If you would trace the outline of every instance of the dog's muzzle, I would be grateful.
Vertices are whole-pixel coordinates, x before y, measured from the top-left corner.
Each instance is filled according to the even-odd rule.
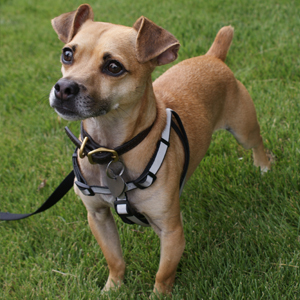
[[[74,81],[65,78],[61,78],[54,86],[51,91],[49,100],[50,102],[50,106],[54,108],[57,113],[63,118],[67,120],[78,120],[82,119],[77,107],[76,101],[77,102],[80,95],[80,86]]]

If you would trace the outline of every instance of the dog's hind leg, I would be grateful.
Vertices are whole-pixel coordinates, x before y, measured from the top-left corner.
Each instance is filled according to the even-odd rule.
[[[248,92],[244,86],[237,80],[237,89],[235,95],[232,95],[231,99],[228,99],[226,110],[225,116],[226,124],[225,129],[232,133],[238,142],[246,149],[252,148],[253,150],[254,165],[261,168],[262,172],[270,171],[270,162],[265,152],[262,138],[260,134],[260,127],[258,123],[255,109],[254,104]]]
[[[104,208],[97,212],[88,212],[88,221],[92,232],[101,248],[102,251],[106,259],[109,269],[109,276],[105,286],[103,289],[104,291],[108,291],[109,289],[118,287],[122,284],[124,276],[125,270],[125,263],[123,259],[121,247],[116,225],[111,212],[109,208]]]

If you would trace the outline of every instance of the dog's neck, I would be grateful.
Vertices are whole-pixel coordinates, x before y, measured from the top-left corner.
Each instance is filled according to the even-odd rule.
[[[125,107],[120,106],[113,110],[109,111],[109,113],[105,115],[87,119],[83,121],[84,128],[94,140],[96,142],[102,146],[112,149],[131,139],[139,133],[150,126],[154,123],[157,115],[157,105],[155,96],[153,90],[151,77],[146,81],[144,92],[141,98],[134,102],[131,106]]]

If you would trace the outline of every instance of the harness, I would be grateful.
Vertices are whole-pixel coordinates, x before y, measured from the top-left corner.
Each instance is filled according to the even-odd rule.
[[[114,149],[108,149],[100,146],[90,137],[81,124],[81,132],[82,142],[74,136],[74,134],[66,127],[66,132],[71,141],[77,146],[72,156],[73,170],[63,181],[39,209],[32,213],[26,214],[13,214],[0,212],[0,220],[19,220],[44,211],[58,202],[72,187],[74,183],[74,178],[77,177],[75,183],[81,192],[87,196],[93,196],[97,194],[111,195],[112,191],[107,186],[92,186],[88,185],[80,170],[78,162],[78,156],[82,158],[87,155],[90,163],[95,164],[109,164],[113,161],[118,161],[119,156],[129,151],[136,146],[145,138],[152,128],[152,125],[133,138],[133,139]],[[144,189],[150,187],[155,181],[159,170],[163,162],[169,146],[171,128],[173,128],[180,139],[184,148],[185,156],[184,166],[180,181],[180,195],[183,188],[189,163],[189,146],[187,136],[180,118],[176,112],[167,108],[166,110],[167,118],[166,125],[162,133],[161,139],[157,143],[156,149],[153,155],[142,174],[137,179],[128,182],[124,182],[124,188],[120,194],[115,197],[114,206],[116,212],[123,221],[128,224],[136,224],[144,226],[150,226],[145,216],[136,211],[131,204],[127,194],[134,189]],[[119,181],[124,179],[117,178]],[[176,121],[173,120],[172,115]]]

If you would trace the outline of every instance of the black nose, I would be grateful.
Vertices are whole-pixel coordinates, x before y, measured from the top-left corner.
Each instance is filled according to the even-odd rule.
[[[62,78],[56,83],[54,87],[54,91],[56,98],[57,98],[64,101],[66,100],[70,100],[71,99],[79,93],[79,86],[76,82],[66,79]]]

